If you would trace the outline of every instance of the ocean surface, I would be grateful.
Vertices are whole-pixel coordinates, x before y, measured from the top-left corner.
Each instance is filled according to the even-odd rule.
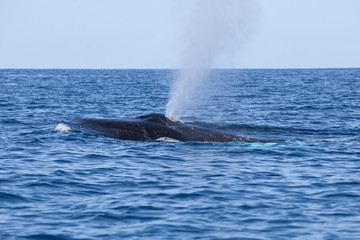
[[[131,118],[150,113],[164,113],[170,86],[177,72],[170,70],[4,70],[0,71],[0,239],[54,239],[247,239],[360,239],[360,69],[244,70],[213,70],[181,121],[188,123],[255,138],[270,140],[270,144],[232,142],[228,143],[169,142],[165,141],[142,142],[124,141],[71,130],[55,128],[61,123],[74,117]]]

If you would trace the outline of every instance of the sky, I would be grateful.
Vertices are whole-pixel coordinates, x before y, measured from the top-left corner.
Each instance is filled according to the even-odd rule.
[[[191,14],[194,10],[195,0],[53,0],[0,0],[0,68],[67,68],[124,69],[143,68],[148,69],[157,68],[181,68],[188,29],[193,20]],[[360,0],[254,0],[257,4],[249,35],[240,43],[231,41],[226,51],[232,52],[231,56],[226,54],[214,60],[212,67],[217,68],[329,68],[360,67]],[[239,9],[240,14],[245,9]]]

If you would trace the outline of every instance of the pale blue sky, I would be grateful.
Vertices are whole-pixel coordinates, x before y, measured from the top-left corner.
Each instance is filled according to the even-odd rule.
[[[194,1],[189,0],[0,0],[0,68],[171,68],[179,68],[185,30],[189,23],[189,15]],[[213,67],[247,68],[293,68],[360,67],[360,1],[356,0],[258,0],[260,8],[257,26],[244,46],[232,57],[220,61]]]

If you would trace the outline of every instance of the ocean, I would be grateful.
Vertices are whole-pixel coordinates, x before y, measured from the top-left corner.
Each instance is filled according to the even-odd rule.
[[[131,118],[150,113],[164,113],[170,87],[177,71],[172,70],[41,70],[1,69],[0,77],[0,239],[77,239],[260,239],[360,239],[360,69],[305,69],[251,70],[241,69],[213,70],[181,120],[187,123],[249,137],[267,140],[272,143],[213,143],[156,141],[140,142],[119,140],[73,130],[65,131],[54,130],[59,124],[75,117],[118,118]]]

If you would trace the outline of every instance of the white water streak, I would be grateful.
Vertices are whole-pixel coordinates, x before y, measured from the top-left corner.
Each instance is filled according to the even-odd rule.
[[[173,84],[170,89],[169,100],[166,107],[166,116],[172,119],[178,120],[188,109],[191,104],[193,98],[199,94],[200,87],[204,85],[204,81],[208,76],[209,70],[218,56],[232,54],[242,46],[249,36],[254,24],[258,18],[259,7],[256,0],[196,0],[194,10],[190,19],[190,23],[186,35],[186,46],[183,52],[182,69],[178,73]]]

